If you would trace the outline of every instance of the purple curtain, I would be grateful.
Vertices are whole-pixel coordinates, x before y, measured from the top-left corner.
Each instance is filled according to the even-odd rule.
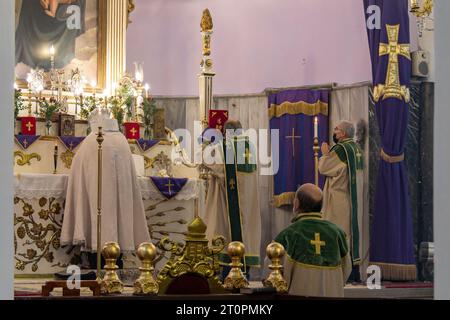
[[[380,133],[382,147],[379,165],[371,231],[371,248],[370,253],[371,263],[380,266],[383,279],[390,280],[415,280],[416,276],[415,258],[413,252],[412,225],[412,218],[405,165],[403,158],[409,111],[407,101],[407,96],[393,97],[385,92],[381,94],[375,106]],[[384,85],[386,90],[388,82],[387,78],[388,64],[398,50],[400,45],[409,44],[409,16],[407,0],[364,0],[366,20],[379,8],[381,13],[381,22],[380,29],[368,29],[369,46],[372,60],[372,67],[374,94],[376,98],[376,91],[383,88],[377,85]],[[411,61],[406,56],[409,50],[405,53],[396,55],[398,63],[399,85],[408,87],[410,81]],[[398,26],[398,40],[397,45],[391,41],[391,46],[384,46],[380,56],[380,43],[388,44],[388,26]]]

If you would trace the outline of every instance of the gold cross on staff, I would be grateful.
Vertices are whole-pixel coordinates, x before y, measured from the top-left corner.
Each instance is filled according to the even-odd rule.
[[[284,137],[287,139],[291,139],[292,141],[292,157],[295,157],[295,139],[299,139],[302,137],[300,136],[295,136],[295,128],[292,128],[292,134],[293,135]]]
[[[30,129],[34,127],[34,125],[29,121],[26,125],[26,126],[29,132],[30,131],[32,130]]]
[[[321,241],[320,238],[320,233],[315,233],[315,240],[312,240],[310,241],[311,245],[315,246],[315,252],[317,255],[321,255],[321,246],[325,246],[326,245],[325,241]]]
[[[246,161],[246,163],[250,163],[250,159],[252,158],[252,155],[249,149],[250,148],[246,148],[245,153],[243,155]]]
[[[399,55],[411,60],[410,51],[410,45],[406,43],[402,44],[398,44],[400,25],[390,25],[386,24],[387,34],[389,43],[379,43],[379,57],[389,55],[388,66],[386,76],[385,84],[379,84],[374,89],[374,96],[376,103],[383,95],[383,100],[387,98],[395,98],[407,101],[409,100],[409,93],[407,87],[401,85],[400,81],[399,60]]]
[[[170,195],[172,194],[171,189],[172,186],[176,186],[173,184],[172,184],[170,179],[169,178],[168,182],[169,183],[164,186],[168,187],[169,195]]]
[[[137,131],[134,127],[129,131],[131,132],[133,137],[135,137],[137,132]]]

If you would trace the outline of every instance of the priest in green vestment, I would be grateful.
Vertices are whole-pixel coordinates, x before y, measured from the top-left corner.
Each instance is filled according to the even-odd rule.
[[[229,120],[224,127],[230,134],[221,142],[217,142],[206,147],[203,154],[213,156],[215,161],[211,164],[204,160],[203,164],[209,171],[207,185],[204,218],[207,228],[206,234],[209,240],[218,235],[224,236],[227,243],[234,241],[241,241],[245,246],[245,258],[243,262],[245,269],[260,266],[261,216],[260,216],[258,172],[256,162],[256,152],[248,137],[242,134],[242,127],[239,121]],[[231,261],[225,251],[220,256],[220,263],[226,267]]]
[[[333,223],[323,219],[320,211],[322,204],[322,190],[313,184],[304,184],[297,190],[294,200],[293,209],[295,216],[291,225],[284,230],[274,240],[283,245],[286,251],[286,255],[284,259],[284,276],[287,282],[289,294],[302,296],[325,297],[343,297],[345,283],[351,271],[351,262],[345,232]]]
[[[368,243],[368,226],[362,223],[368,221],[367,217],[363,217],[364,208],[363,207],[364,176],[363,171],[363,152],[353,139],[355,130],[353,123],[346,121],[341,121],[334,129],[333,139],[336,144],[330,149],[327,143],[322,143],[322,156],[319,161],[319,172],[327,178],[324,187],[324,198],[322,210],[324,218],[336,224],[345,231],[348,239],[354,272],[350,278],[354,281],[360,281],[365,275],[365,270],[360,266],[362,260],[367,261]]]

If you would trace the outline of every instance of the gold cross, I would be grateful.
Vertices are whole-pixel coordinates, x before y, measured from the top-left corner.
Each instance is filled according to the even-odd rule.
[[[171,183],[170,179],[169,178],[168,182],[169,183],[164,186],[168,187],[169,195],[171,195],[172,194],[171,189],[172,185],[173,186],[175,185]]]
[[[25,139],[24,138],[23,144],[26,149],[28,145],[28,141]]]
[[[410,50],[410,44],[399,44],[398,41],[400,25],[390,25],[386,24],[388,39],[389,43],[379,43],[379,57],[389,55],[388,66],[387,68],[385,84],[379,84],[374,89],[374,98],[376,102],[383,96],[383,100],[387,98],[395,98],[409,102],[409,92],[407,87],[400,84],[399,60],[398,56],[402,56],[411,61]]]
[[[293,135],[284,137],[287,139],[291,139],[292,141],[292,157],[295,157],[295,139],[299,139],[302,137],[300,136],[295,136],[295,128],[292,128],[292,134]]]
[[[245,153],[243,155],[245,158],[246,159],[246,163],[250,163],[250,159],[252,158],[252,154],[250,152],[249,148],[246,148]]]
[[[315,246],[315,252],[317,255],[321,255],[321,246],[325,246],[326,245],[325,241],[321,241],[320,238],[320,233],[315,233],[315,240],[312,240],[310,241],[311,245]]]
[[[234,179],[232,178],[229,183],[230,190],[235,190],[235,184],[236,184]]]
[[[31,127],[32,128],[35,126],[29,121],[26,125],[26,126],[28,129],[28,131],[31,131]]]
[[[136,135],[137,131],[134,127],[129,131],[131,132],[133,137]]]

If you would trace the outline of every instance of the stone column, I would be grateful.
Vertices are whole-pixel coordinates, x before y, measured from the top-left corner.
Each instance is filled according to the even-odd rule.
[[[0,63],[1,67],[0,80],[0,103],[3,107],[0,119],[0,175],[2,179],[0,186],[0,201],[1,205],[0,224],[0,259],[1,263],[0,272],[0,300],[13,299],[14,294],[13,285],[14,278],[13,221],[13,167],[11,162],[13,149],[13,91],[15,57],[14,52],[15,44],[14,40],[15,32],[15,25],[14,0],[8,0],[6,1],[0,1],[0,18],[2,22],[2,32],[0,32]]]

